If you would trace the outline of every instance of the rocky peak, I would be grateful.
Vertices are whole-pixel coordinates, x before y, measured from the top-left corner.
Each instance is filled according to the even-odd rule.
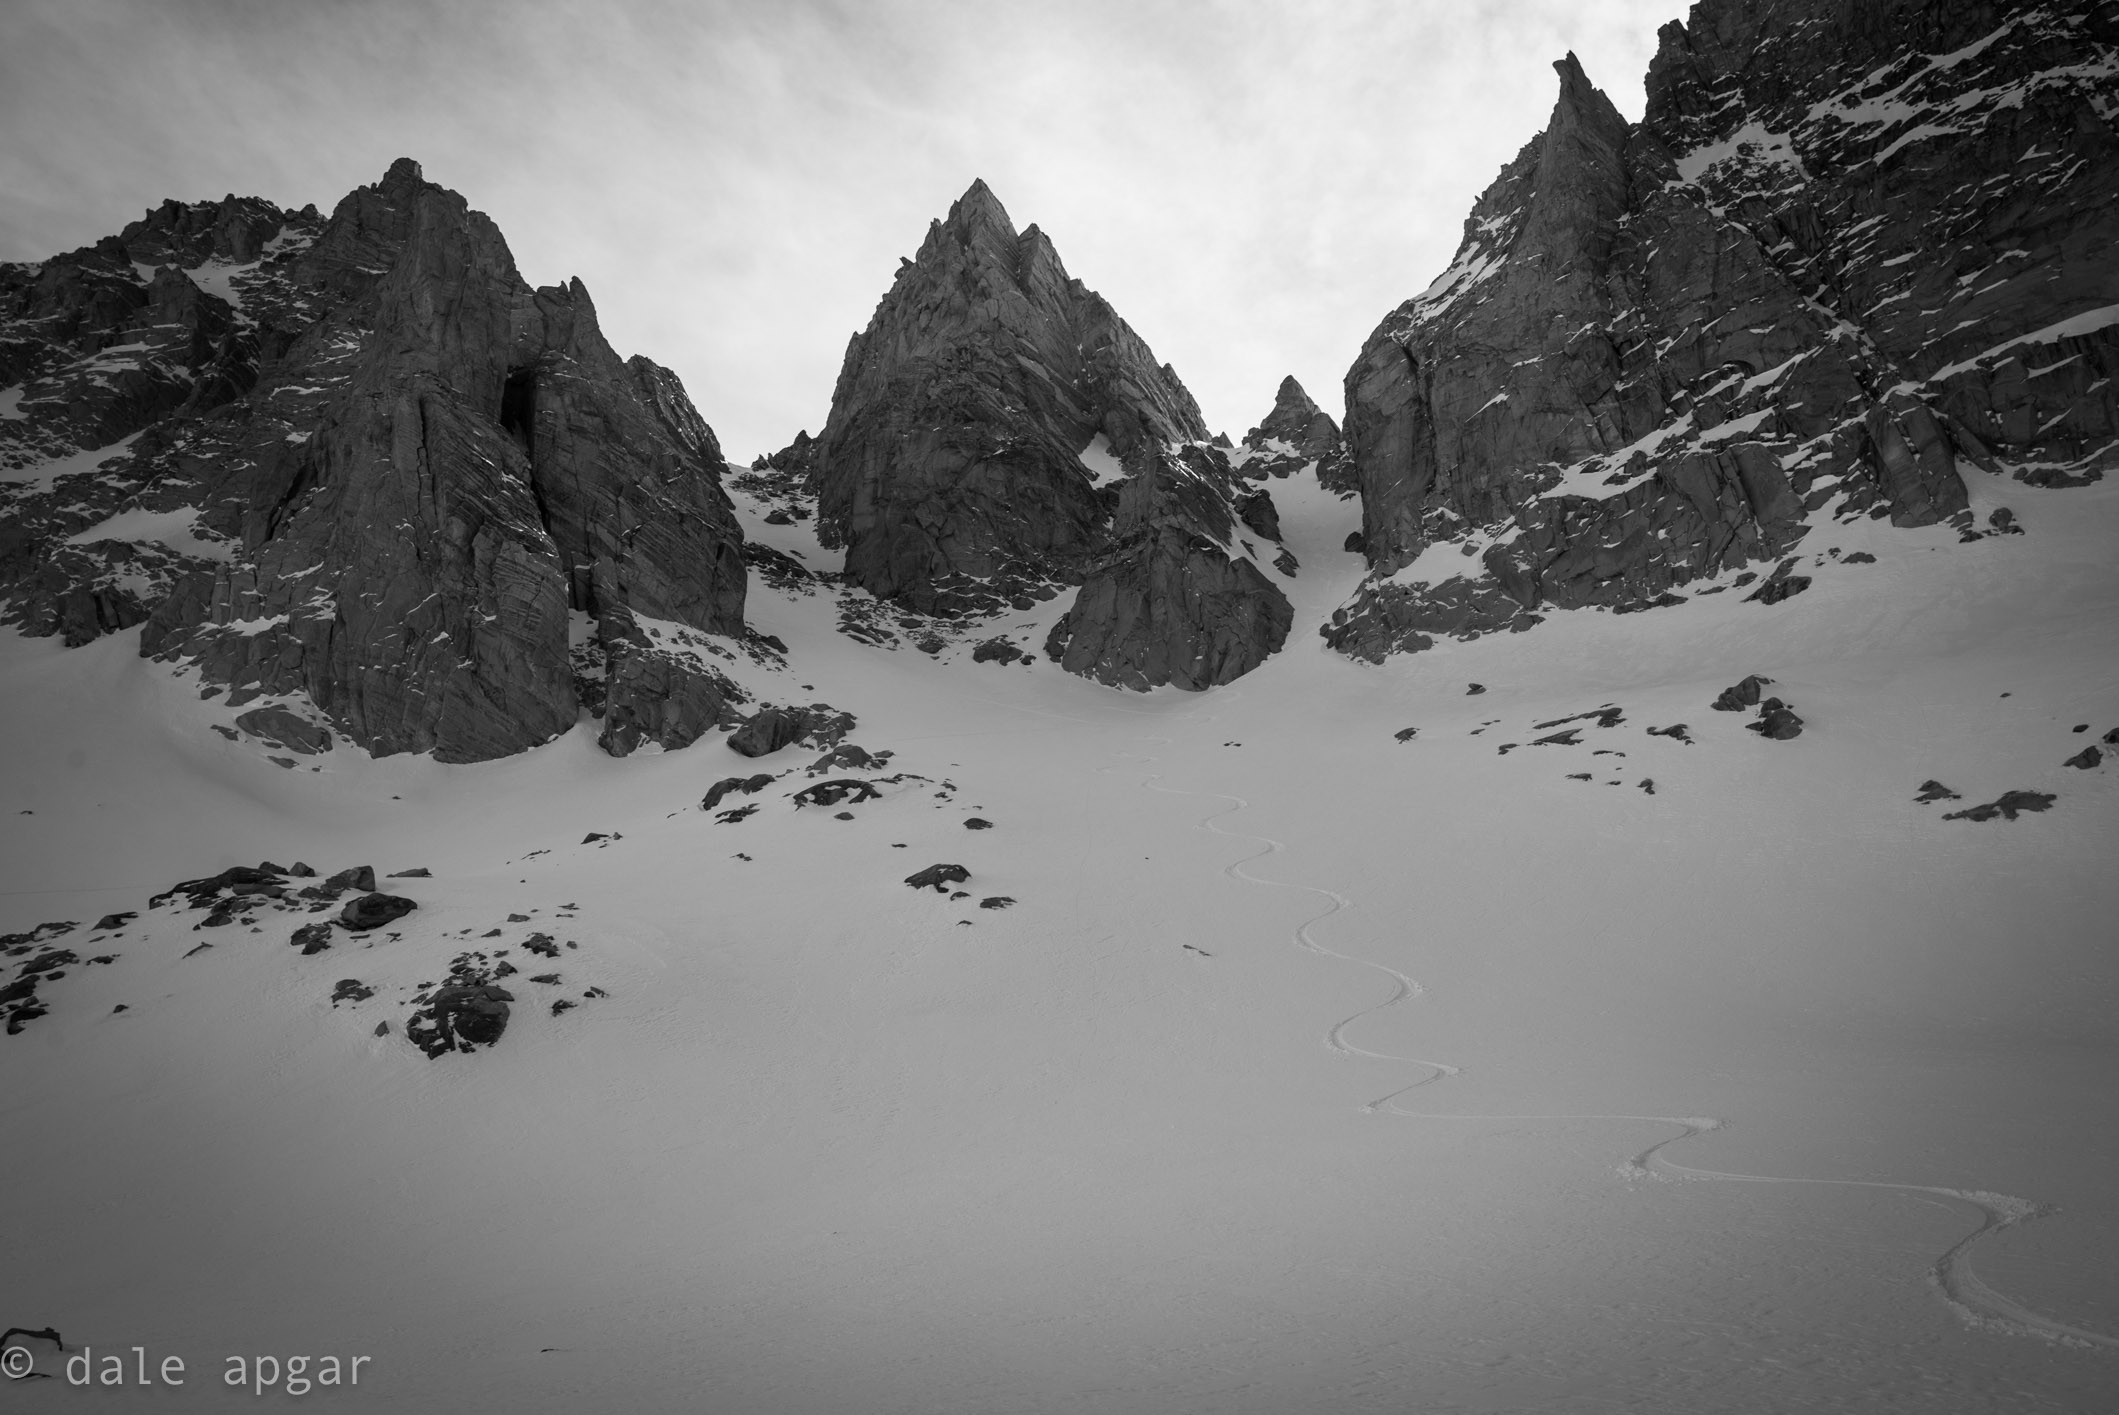
[[[1559,93],[1541,145],[1534,177],[1534,194],[1515,239],[1528,255],[1546,260],[1551,280],[1595,281],[1608,258],[1613,227],[1627,206],[1628,185],[1623,155],[1629,127],[1606,95],[1591,83],[1572,51],[1553,66],[1560,79]]]
[[[1204,424],[1189,393],[1105,301],[1068,275],[1050,239],[1035,225],[1019,234],[991,188],[976,180],[902,267],[867,328],[850,342],[824,430],[802,457],[818,496],[820,533],[847,548],[846,573],[853,583],[926,612],[976,609],[1005,603],[1027,585],[1078,582],[1106,538],[1112,508],[1078,455],[1099,439],[1119,458],[1149,444],[1205,438]]]
[[[1382,322],[1348,375],[1346,432],[1360,488],[1372,577],[1327,632],[1332,642],[1363,656],[1426,645],[1433,634],[1529,627],[1544,607],[1666,608],[1755,576],[1746,564],[1779,559],[1823,519],[1872,515],[1909,528],[1965,514],[1967,465],[2056,486],[2100,476],[2119,430],[2112,380],[2119,267],[2094,255],[2119,240],[2119,150],[2104,82],[2119,69],[2119,39],[2084,6],[2002,12],[1899,1],[1850,7],[1809,0],[1701,0],[1684,24],[1663,27],[1643,123],[1630,129],[1569,58],[1551,121],[1479,198],[1451,267]],[[1474,557],[1476,569],[1400,578],[1395,573],[1440,542]]]
[[[52,353],[22,403],[79,410],[84,388],[126,388],[97,426],[71,428],[71,446],[105,449],[84,472],[10,484],[0,505],[0,612],[35,632],[63,632],[71,643],[144,620],[142,652],[191,664],[228,704],[307,727],[291,736],[329,744],[335,732],[374,752],[419,751],[462,762],[519,752],[571,728],[584,705],[603,717],[608,750],[682,746],[730,715],[735,690],[713,665],[744,632],[741,538],[719,484],[719,445],[671,373],[645,360],[623,361],[608,347],[583,284],[530,289],[494,223],[402,159],[376,184],[348,194],[320,229],[289,213],[269,255],[236,270],[159,268],[150,276],[76,262],[81,317],[108,303],[112,320],[157,319],[199,348],[200,370],[171,388],[166,357],[121,371]],[[41,415],[0,426],[32,467],[66,447],[56,421]],[[218,229],[251,206],[222,202],[219,215],[168,203],[160,226],[180,236]],[[140,539],[73,539],[125,511],[151,512]]]
[[[1339,425],[1315,403],[1292,374],[1280,383],[1273,408],[1264,420],[1244,435],[1242,446],[1232,461],[1245,478],[1283,477],[1310,469],[1327,485],[1337,488],[1348,475]]]

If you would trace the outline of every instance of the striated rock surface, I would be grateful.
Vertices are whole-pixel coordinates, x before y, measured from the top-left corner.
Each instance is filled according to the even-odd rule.
[[[1965,517],[1967,475],[2007,474],[2049,488],[2089,481],[2118,461],[2119,247],[2119,18],[2087,2],[2017,11],[1896,1],[1847,8],[1810,0],[1705,0],[1661,32],[1643,122],[1629,126],[1568,55],[1551,120],[1477,201],[1452,266],[1379,325],[1346,377],[1348,438],[1372,576],[1325,632],[1335,646],[1363,658],[1537,622],[1541,609],[1598,606],[1622,612],[1680,603],[1750,563],[1781,561],[1783,596],[1796,590],[1787,556],[1819,518],[1873,516],[1907,528]]]
[[[581,282],[532,290],[492,222],[400,159],[378,184],[350,193],[328,219],[247,199],[159,208],[115,238],[36,266],[0,266],[0,619],[75,643],[144,621],[142,652],[192,665],[235,706],[263,700],[242,722],[266,739],[317,750],[334,732],[377,754],[411,751],[471,762],[524,750],[572,728],[584,701],[604,715],[607,750],[681,746],[732,714],[721,637],[741,635],[745,582],[741,536],[719,481],[721,449],[669,370],[612,352]]]
[[[1295,474],[1314,474],[1328,489],[1354,491],[1353,473],[1339,425],[1320,409],[1291,374],[1283,379],[1268,417],[1246,434],[1230,461],[1246,478],[1285,477]]]
[[[1053,625],[1045,652],[1069,671],[1115,686],[1144,690],[1168,684],[1196,691],[1229,682],[1256,667],[1283,645],[1292,620],[1292,604],[1255,562],[1256,547],[1245,542],[1237,516],[1228,457],[1219,447],[1195,443],[1175,450],[1155,446],[1137,454],[1140,466],[1120,485],[1112,546],[1084,581],[1070,609]]]
[[[1026,586],[1078,582],[1105,545],[1114,500],[1098,486],[1124,460],[1166,443],[1204,440],[1208,434],[1192,396],[1105,300],[1068,276],[1050,240],[1034,225],[1019,234],[990,188],[976,180],[902,267],[867,328],[850,342],[822,434],[766,461],[774,468],[801,467],[816,490],[820,536],[846,548],[846,578],[876,595],[927,613],[991,610],[1019,597]]]

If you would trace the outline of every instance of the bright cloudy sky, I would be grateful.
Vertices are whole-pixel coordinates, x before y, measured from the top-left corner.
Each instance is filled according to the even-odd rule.
[[[1680,0],[1029,0],[298,0],[0,0],[0,259],[36,259],[109,235],[167,195],[194,200],[233,192],[326,209],[403,154],[496,219],[533,285],[582,277],[620,354],[643,353],[675,368],[734,458],[745,460],[822,424],[847,338],[866,323],[899,262],[975,176],[992,185],[1019,226],[1042,225],[1073,274],[1104,294],[1195,392],[1211,425],[1239,436],[1266,412],[1281,375],[1292,372],[1336,417],[1343,373],[1379,319],[1448,264],[1471,200],[1547,119],[1557,86],[1550,64],[1571,49],[1628,118],[1637,118],[1658,24],[1680,16]]]

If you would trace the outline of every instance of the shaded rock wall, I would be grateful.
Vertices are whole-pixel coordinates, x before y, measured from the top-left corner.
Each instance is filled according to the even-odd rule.
[[[1112,542],[1048,637],[1046,653],[1067,670],[1113,686],[1145,690],[1167,684],[1196,691],[1232,681],[1255,668],[1285,643],[1293,606],[1245,550],[1232,504],[1233,473],[1221,448],[1196,443],[1175,451],[1155,445],[1136,453],[1137,467],[1121,486]]]
[[[603,339],[582,285],[531,290],[492,222],[400,160],[378,184],[352,192],[326,222],[286,214],[268,238],[269,207],[162,208],[162,225],[131,240],[186,258],[211,253],[191,274],[164,265],[147,286],[198,307],[197,329],[237,328],[229,357],[190,379],[196,390],[218,373],[235,393],[214,405],[144,413],[97,472],[15,482],[0,515],[0,593],[14,622],[80,637],[145,618],[142,652],[193,664],[236,705],[258,698],[306,700],[353,742],[379,753],[429,750],[444,760],[477,761],[526,749],[571,728],[577,718],[576,638],[612,668],[602,687],[607,749],[623,753],[647,739],[678,747],[723,715],[727,688],[688,645],[665,646],[644,631],[740,635],[744,587],[740,534],[718,482],[720,450],[671,374],[644,360],[622,363]],[[94,578],[68,568],[69,541],[101,525],[135,554],[175,553],[159,581],[135,577],[132,598],[106,606]],[[122,302],[120,252],[96,249],[44,264],[78,271],[80,321]],[[46,439],[19,464],[32,469],[68,440],[91,448],[114,430],[35,417],[26,432]],[[87,379],[79,358],[28,387],[20,405],[37,412]]]

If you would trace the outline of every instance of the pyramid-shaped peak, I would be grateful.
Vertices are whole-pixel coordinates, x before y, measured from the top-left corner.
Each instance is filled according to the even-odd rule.
[[[1276,398],[1276,408],[1285,407],[1299,408],[1305,411],[1315,410],[1316,405],[1296,378],[1292,374],[1285,376],[1277,391]]]
[[[960,198],[952,204],[945,225],[966,234],[987,228],[996,231],[1012,242],[1017,233],[1007,212],[997,197],[983,179],[975,178]]]

